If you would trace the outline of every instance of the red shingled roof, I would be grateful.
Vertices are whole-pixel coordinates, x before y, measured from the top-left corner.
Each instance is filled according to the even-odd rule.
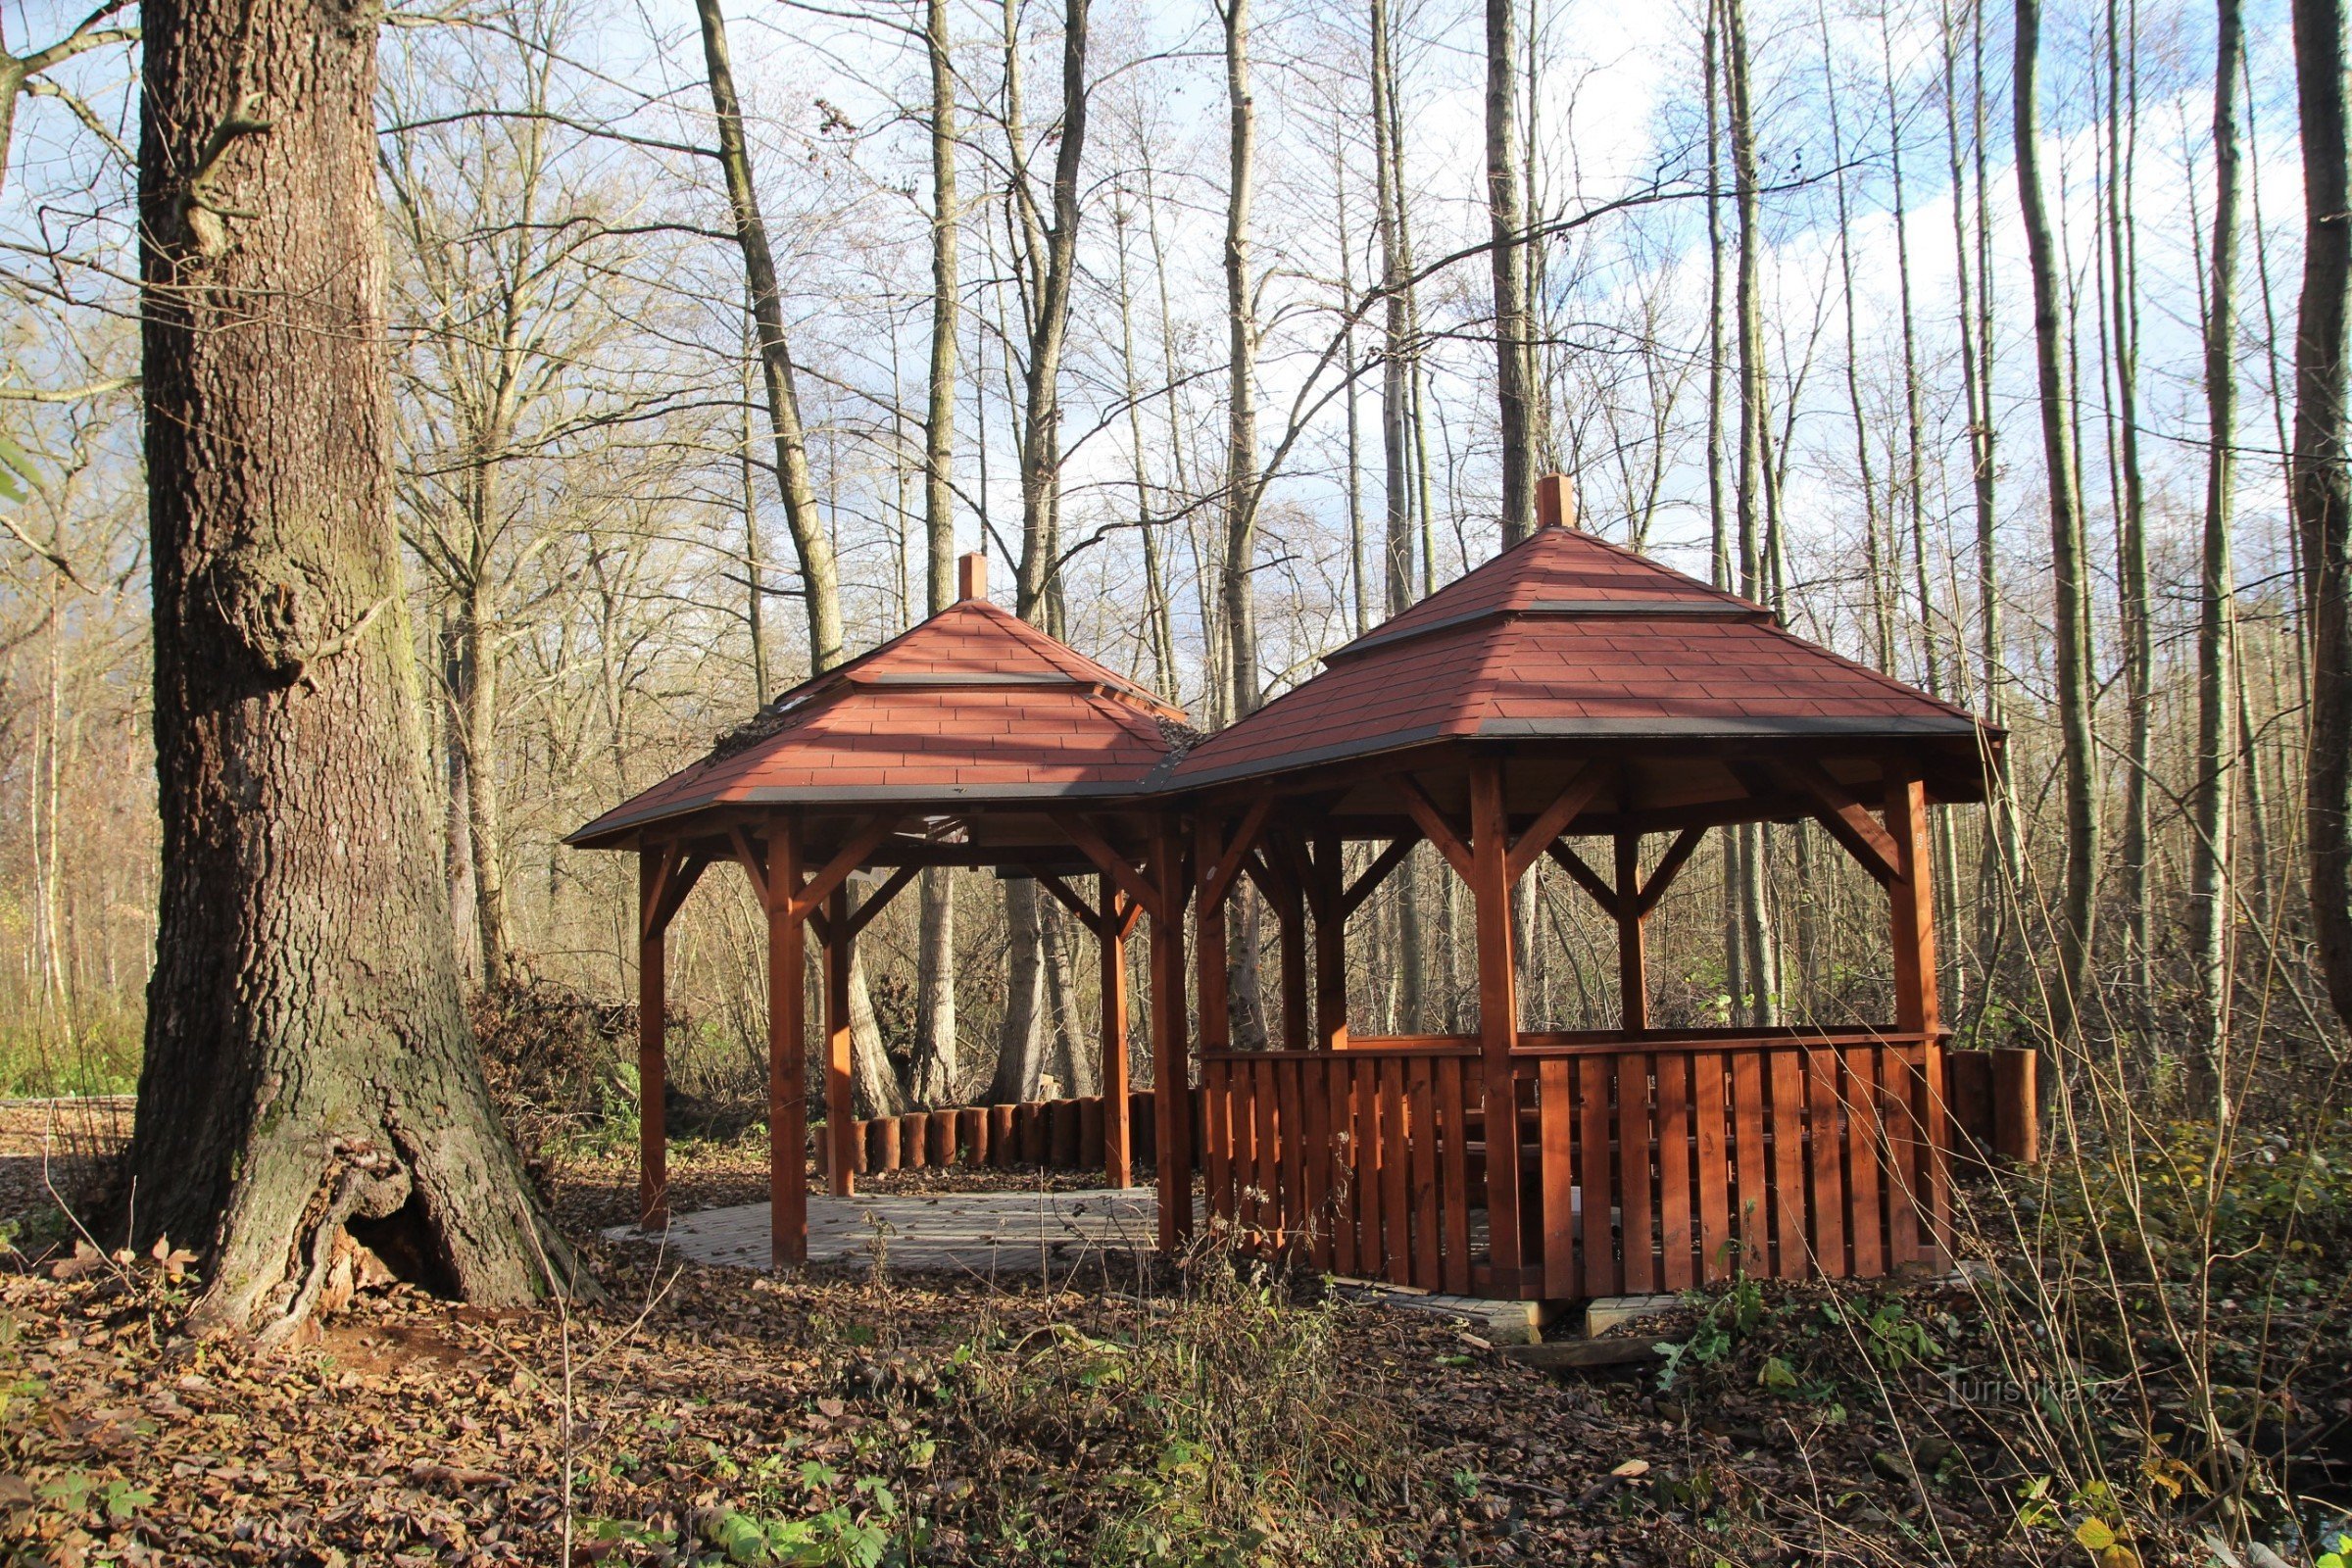
[[[1168,761],[1184,712],[985,600],[966,599],[890,642],[783,694],[705,758],[583,827],[566,842],[587,844],[713,806],[772,804],[818,805],[895,801],[955,803],[1135,794]]]
[[[1445,738],[1549,738],[1572,739],[1825,737],[1880,738],[1973,737],[1977,722],[1961,710],[1788,633],[1765,609],[1581,531],[1549,526],[1326,659],[1326,670],[1190,751],[1169,776],[1177,789],[1377,753]]]

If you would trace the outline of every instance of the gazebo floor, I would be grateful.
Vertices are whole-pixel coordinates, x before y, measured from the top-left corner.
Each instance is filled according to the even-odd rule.
[[[808,1197],[808,1254],[810,1264],[872,1263],[878,1251],[893,1269],[947,1270],[989,1278],[1073,1265],[1086,1251],[1150,1251],[1156,1244],[1156,1200],[1150,1188],[1046,1192],[983,1192],[918,1196],[862,1195],[846,1199],[813,1192]],[[665,1238],[668,1249],[696,1263],[765,1269],[770,1254],[770,1207],[764,1202],[673,1215]],[[662,1235],[621,1225],[603,1232],[608,1240],[649,1245],[664,1242]]]

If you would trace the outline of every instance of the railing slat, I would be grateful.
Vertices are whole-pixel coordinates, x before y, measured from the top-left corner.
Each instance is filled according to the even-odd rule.
[[[1232,1179],[1229,1110],[1231,1064],[1221,1059],[1203,1062],[1201,1087],[1202,1142],[1208,1155],[1205,1183],[1210,1213],[1232,1223],[1238,1221]]]
[[[1918,1145],[1910,1108],[1913,1069],[1900,1051],[1889,1049],[1882,1053],[1883,1108],[1889,1159],[1888,1194],[1891,1266],[1898,1267],[1921,1258],[1918,1196]]]
[[[1406,1060],[1393,1057],[1378,1062],[1382,1131],[1382,1201],[1385,1222],[1383,1277],[1395,1284],[1411,1285],[1409,1230],[1412,1216],[1408,1204],[1409,1177],[1407,1155],[1409,1133],[1405,1123],[1403,1088]]]
[[[1731,1203],[1727,1110],[1725,1100],[1725,1057],[1718,1053],[1696,1053],[1690,1058],[1697,1128],[1696,1138],[1701,1242],[1702,1279],[1711,1283],[1730,1277],[1730,1251],[1735,1236]]]
[[[1441,1154],[1443,1288],[1451,1294],[1467,1294],[1471,1286],[1470,1233],[1468,1197],[1465,1064],[1461,1059],[1439,1057],[1433,1061],[1436,1084],[1436,1104]]]
[[[1575,1219],[1576,1184],[1576,1091],[1573,1066],[1565,1055],[1536,1066],[1537,1177],[1544,1197],[1544,1295],[1563,1299],[1584,1295],[1584,1271],[1577,1267]]]
[[[1940,1268],[1949,1266],[1952,1259],[1952,1225],[1949,1166],[1951,1142],[1947,1096],[1946,1055],[1940,1042],[1931,1040],[1923,1045],[1922,1114],[1926,1124],[1923,1184],[1930,1222],[1931,1262]]]
[[[1282,1235],[1282,1131],[1279,1119],[1283,1094],[1275,1088],[1275,1060],[1267,1054],[1259,1059],[1251,1074],[1251,1085],[1256,1093],[1258,1119],[1250,1154],[1256,1154],[1258,1189],[1258,1228],[1269,1242],[1279,1242]]]
[[[1350,1062],[1355,1140],[1354,1193],[1357,1218],[1356,1274],[1368,1278],[1385,1278],[1385,1238],[1381,1208],[1384,1184],[1381,1173],[1383,1150],[1377,1059]]]
[[[1423,1056],[1407,1063],[1406,1087],[1409,1129],[1409,1210],[1414,1217],[1412,1278],[1416,1286],[1433,1291],[1440,1289],[1442,1279],[1439,1255],[1439,1210],[1437,1181],[1437,1134],[1430,1059]]]
[[[1691,1177],[1690,1063],[1681,1054],[1661,1054],[1655,1059],[1661,1257],[1662,1282],[1667,1291],[1689,1290],[1695,1282],[1694,1238],[1691,1220]]]
[[[1878,1132],[1877,1052],[1871,1045],[1857,1045],[1840,1051],[1846,1070],[1845,1100],[1848,1115],[1849,1230],[1855,1278],[1869,1278],[1881,1276],[1886,1269],[1886,1234],[1882,1196],[1882,1170]]]
[[[1628,1295],[1647,1295],[1656,1290],[1651,1157],[1654,1145],[1649,1113],[1649,1079],[1652,1058],[1646,1054],[1628,1054],[1615,1057],[1617,1118],[1616,1131],[1622,1287]]]
[[[1795,1050],[1780,1049],[1770,1052],[1769,1067],[1773,1158],[1774,1218],[1778,1252],[1778,1278],[1800,1281],[1810,1274],[1803,1128],[1804,1107],[1802,1062]]]
[[[1592,1056],[1577,1060],[1577,1082],[1583,1247],[1582,1271],[1588,1291],[1593,1295],[1620,1295],[1620,1278],[1616,1262],[1611,1211],[1616,1201],[1611,1143],[1610,1092],[1614,1056]]]
[[[1838,1098],[1837,1053],[1816,1047],[1802,1053],[1808,1091],[1808,1150],[1810,1157],[1814,1251],[1821,1270],[1829,1278],[1845,1278],[1850,1272],[1845,1240],[1846,1198],[1842,1158],[1842,1107]]]
[[[1734,1155],[1737,1178],[1735,1228],[1740,1238],[1744,1270],[1750,1278],[1767,1273],[1770,1224],[1766,1152],[1763,1140],[1765,1118],[1763,1063],[1757,1054],[1743,1051],[1731,1055],[1734,1125]]]
[[[1309,1142],[1305,1121],[1301,1062],[1303,1051],[1284,1050],[1273,1058],[1280,1091],[1278,1113],[1281,1130],[1281,1154],[1284,1225],[1288,1242],[1296,1247],[1314,1223],[1314,1206],[1307,1197],[1304,1172]]]

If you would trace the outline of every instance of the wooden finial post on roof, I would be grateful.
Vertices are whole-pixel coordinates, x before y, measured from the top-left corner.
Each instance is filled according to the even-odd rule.
[[[1576,508],[1567,475],[1552,472],[1538,479],[1537,492],[1538,523],[1540,527],[1574,527],[1576,523]]]
[[[987,560],[983,553],[968,553],[958,559],[958,602],[981,600],[987,598]]]

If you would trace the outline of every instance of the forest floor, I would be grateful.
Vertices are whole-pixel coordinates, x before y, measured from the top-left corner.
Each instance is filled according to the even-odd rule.
[[[192,1341],[178,1332],[191,1283],[172,1260],[74,1258],[11,1165],[0,1207],[21,1248],[0,1276],[0,1562],[390,1564],[532,1562],[1547,1564],[2225,1562],[2143,1506],[2178,1482],[2066,1485],[2035,1448],[1999,1333],[1966,1282],[1923,1280],[1879,1288],[1738,1285],[1639,1331],[1678,1347],[1669,1361],[1576,1379],[1529,1371],[1443,1319],[1330,1298],[1312,1278],[1272,1277],[1209,1252],[1140,1292],[1132,1274],[1011,1286],[838,1271],[785,1280],[594,1244],[595,1226],[629,1217],[624,1160],[560,1164],[550,1182],[558,1212],[584,1244],[608,1299],[567,1312],[492,1313],[454,1307],[403,1287],[361,1298],[305,1345],[271,1353]],[[755,1150],[682,1145],[671,1168],[680,1204],[712,1207],[764,1196]],[[24,1129],[1,1126],[0,1161],[25,1159]]]

